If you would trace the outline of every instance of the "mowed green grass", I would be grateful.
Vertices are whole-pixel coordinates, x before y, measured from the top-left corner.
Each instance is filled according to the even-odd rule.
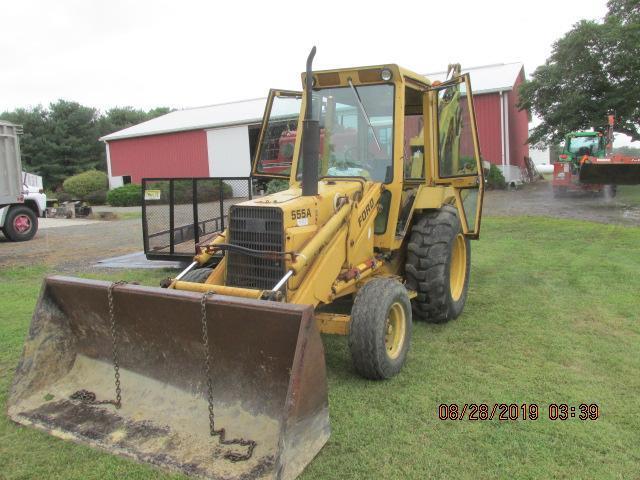
[[[618,202],[626,204],[630,206],[640,206],[640,186],[621,185],[617,187],[617,192],[616,199]]]
[[[481,242],[473,242],[472,275],[467,307],[461,318],[444,325],[414,324],[411,352],[405,369],[394,379],[384,382],[364,381],[353,373],[345,338],[325,337],[332,430],[330,441],[302,475],[303,479],[355,478],[638,478],[640,463],[640,228],[530,217],[485,218]],[[0,478],[120,479],[181,478],[14,425],[3,415],[0,419]],[[7,393],[45,269],[33,267],[0,271],[0,409],[5,410]],[[438,405],[442,403],[538,403],[541,415],[537,421],[439,421]],[[602,417],[595,421],[548,419],[549,403],[598,403]],[[102,278],[137,280],[154,285],[165,272],[140,271],[108,272]]]

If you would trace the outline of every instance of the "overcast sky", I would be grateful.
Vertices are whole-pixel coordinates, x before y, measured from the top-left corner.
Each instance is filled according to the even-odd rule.
[[[302,70],[310,47],[317,44],[316,69],[387,63],[396,63],[420,73],[444,70],[448,63],[460,62],[464,67],[522,61],[528,74],[548,57],[552,43],[581,18],[600,19],[606,13],[606,0],[468,1],[342,1],[324,0],[320,2],[169,1],[71,0],[41,1],[4,1],[0,13],[2,29],[0,84],[0,111],[51,102],[63,98],[105,110],[114,106],[132,106],[146,109],[158,106],[181,108],[265,96],[270,87],[299,89]]]

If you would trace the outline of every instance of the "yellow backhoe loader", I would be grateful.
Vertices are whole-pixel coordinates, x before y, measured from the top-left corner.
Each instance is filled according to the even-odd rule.
[[[313,49],[302,77],[304,91],[270,91],[253,168],[253,176],[288,179],[289,189],[230,206],[228,227],[199,248],[190,267],[158,288],[55,276],[45,279],[10,395],[7,412],[14,421],[162,467],[209,478],[295,478],[320,450],[330,435],[324,353],[320,333],[346,335],[355,372],[370,380],[388,379],[399,373],[408,356],[413,320],[445,322],[461,315],[467,296],[471,253],[469,240],[479,238],[483,183],[469,76],[453,65],[445,81],[435,82],[392,64],[312,72]],[[278,155],[279,146],[289,150]]]

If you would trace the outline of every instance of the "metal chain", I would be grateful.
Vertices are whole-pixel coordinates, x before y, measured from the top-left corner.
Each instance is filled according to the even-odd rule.
[[[113,291],[116,286],[128,284],[128,281],[120,280],[111,284],[108,289],[108,309],[110,325],[110,329],[112,340],[112,361],[114,370],[115,386],[115,400],[105,400],[97,401],[95,393],[84,389],[74,392],[69,398],[80,401],[84,403],[93,404],[113,404],[117,409],[121,409],[121,387],[119,367],[119,362],[117,344],[117,334],[115,316],[115,311],[113,297]]]
[[[110,325],[112,340],[112,358],[114,371],[115,387],[116,398],[114,404],[117,410],[121,408],[121,390],[118,353],[117,346],[117,337],[114,305],[113,298],[113,291],[116,286],[123,285],[128,282],[121,280],[120,281],[114,282],[109,286],[108,293],[108,301]]]
[[[207,381],[207,395],[209,418],[210,436],[218,436],[219,443],[223,445],[237,445],[249,447],[244,455],[236,452],[228,452],[223,457],[233,462],[245,461],[250,459],[257,444],[254,440],[248,440],[243,438],[235,439],[226,439],[226,433],[225,428],[215,429],[215,416],[213,406],[213,387],[211,373],[211,355],[209,345],[208,331],[206,309],[206,301],[208,296],[214,293],[210,291],[203,294],[201,298],[201,312],[202,334],[203,344],[205,352],[205,373]]]

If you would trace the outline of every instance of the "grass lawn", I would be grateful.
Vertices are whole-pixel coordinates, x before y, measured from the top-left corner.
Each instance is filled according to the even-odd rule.
[[[332,428],[329,442],[302,475],[302,479],[349,478],[637,478],[640,471],[640,280],[640,228],[531,217],[485,218],[482,240],[473,244],[471,288],[464,315],[447,325],[416,324],[409,360],[401,375],[387,382],[365,381],[353,374],[345,338],[325,336]],[[13,424],[0,415],[0,479],[53,478],[66,479],[175,478],[148,467],[54,438]],[[5,411],[6,395],[45,270],[38,266],[0,271],[0,410]],[[439,421],[438,405],[442,403],[538,403],[541,415],[537,421]],[[549,403],[598,403],[602,417],[594,421],[574,419],[550,421],[547,414]],[[154,285],[166,273],[155,271],[106,272],[100,278],[137,280]]]
[[[617,193],[616,200],[622,203],[624,203],[630,206],[640,206],[640,186],[621,185],[617,187]]]

